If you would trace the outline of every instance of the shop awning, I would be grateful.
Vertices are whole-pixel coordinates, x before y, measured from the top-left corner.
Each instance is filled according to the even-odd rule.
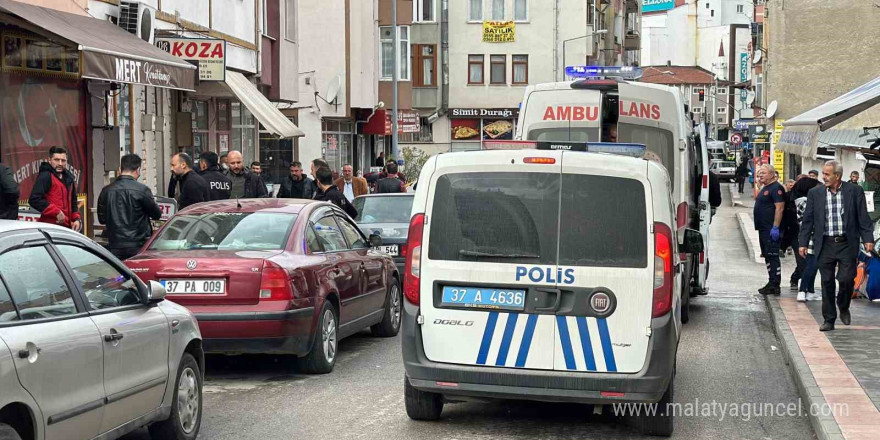
[[[0,12],[12,15],[12,24],[27,28],[39,28],[30,30],[40,33],[56,35],[78,46],[78,50],[82,52],[82,77],[113,82],[136,84],[190,91],[194,90],[196,67],[155,47],[134,35],[107,21],[36,6],[10,0],[0,0]]]
[[[784,128],[780,136],[777,148],[790,153],[812,158],[816,158],[818,141],[820,131],[825,131],[875,105],[880,103],[880,77],[879,77],[835,99],[788,120],[783,123]]]
[[[299,137],[306,135],[283,114],[246,78],[238,72],[227,70],[225,83],[236,96],[264,127],[268,131],[282,138]]]

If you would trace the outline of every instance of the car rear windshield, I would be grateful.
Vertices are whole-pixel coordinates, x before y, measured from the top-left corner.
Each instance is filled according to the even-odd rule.
[[[368,197],[359,197],[354,200],[354,205],[358,212],[358,216],[354,219],[358,223],[399,223],[408,224],[409,222],[414,197],[410,196],[370,196]]]
[[[178,215],[174,217],[150,246],[150,250],[170,250],[177,251],[210,249],[225,250],[279,250],[285,247],[289,235],[297,216],[293,214],[273,213],[209,213],[201,214]]]
[[[641,267],[647,266],[647,225],[644,186],[637,180],[593,175],[537,173],[492,173],[445,174],[439,178],[436,187],[430,223],[430,247],[428,257],[433,260],[468,261],[577,266]]]

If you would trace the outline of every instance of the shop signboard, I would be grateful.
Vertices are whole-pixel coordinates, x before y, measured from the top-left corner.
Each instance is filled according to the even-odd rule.
[[[414,111],[398,110],[398,133],[419,133],[421,130],[421,116],[419,112]],[[389,111],[385,113],[385,135],[389,137],[392,133],[393,127],[391,119],[393,113]]]
[[[198,63],[200,81],[225,81],[226,63],[226,41],[222,39],[190,38],[173,38],[164,37],[156,39],[156,46],[162,50],[181,59]]]
[[[195,78],[193,66],[185,67],[131,58],[124,56],[93,52],[83,52],[82,61],[82,77],[92,79],[131,84],[135,84],[181,90],[194,90]]]
[[[482,41],[485,43],[499,43],[516,42],[516,26],[514,21],[484,21],[483,24]]]
[[[785,164],[785,154],[783,151],[776,149],[773,153],[773,166],[775,170],[779,173],[779,180],[784,182],[785,178],[784,174]]]
[[[515,122],[519,115],[519,110],[514,108],[487,109],[465,108],[455,108],[450,110],[451,132],[452,141],[513,140]]]
[[[658,12],[670,10],[675,8],[675,0],[642,0],[642,13]]]

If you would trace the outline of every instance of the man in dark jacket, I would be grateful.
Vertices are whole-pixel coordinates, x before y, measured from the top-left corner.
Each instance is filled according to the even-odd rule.
[[[398,167],[397,162],[389,161],[386,166],[386,170],[387,174],[385,178],[378,180],[376,187],[376,193],[402,193],[406,192],[405,182],[398,176]]]
[[[321,167],[316,172],[318,191],[314,200],[324,201],[332,203],[343,209],[349,216],[353,218],[357,217],[358,213],[357,209],[349,202],[342,192],[339,191],[333,181],[333,175],[329,168],[325,167]]]
[[[18,184],[15,180],[12,172],[10,168],[0,163],[0,219],[17,220],[18,216],[18,200],[20,196],[20,192]]]
[[[207,182],[193,170],[194,164],[193,160],[187,153],[180,153],[173,156],[171,160],[172,171],[177,177],[177,190],[181,194],[178,202],[180,211],[181,210],[193,204],[208,201],[210,200],[209,188]]]
[[[276,198],[314,199],[313,198],[317,190],[317,186],[313,180],[303,175],[302,167],[300,162],[296,161],[290,165],[290,175],[282,180],[280,188]]]
[[[152,235],[152,227],[149,220],[159,220],[162,213],[154,198],[152,193],[146,185],[138,182],[142,160],[137,154],[129,154],[122,157],[119,175],[114,182],[107,186],[101,191],[97,204],[98,221],[106,226],[106,236],[109,242],[108,248],[120,261],[133,257]]]
[[[230,198],[231,186],[231,180],[220,171],[219,162],[219,158],[216,153],[208,151],[201,153],[199,163],[201,171],[200,176],[207,182],[209,189],[209,201],[220,200],[225,200]]]
[[[48,162],[41,163],[40,172],[31,193],[29,200],[30,206],[41,213],[40,222],[61,225],[79,232],[81,225],[81,216],[78,210],[75,186],[75,179],[72,173],[66,169],[68,161],[67,151],[64,147],[50,147]]]
[[[224,174],[231,180],[231,187],[230,198],[260,198],[269,197],[267,189],[261,177],[252,173],[244,167],[243,158],[242,154],[237,151],[231,151],[227,154],[229,170]]]

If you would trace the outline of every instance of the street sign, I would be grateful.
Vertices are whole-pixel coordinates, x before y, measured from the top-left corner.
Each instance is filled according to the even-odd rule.
[[[742,142],[742,138],[741,134],[737,133],[734,133],[731,137],[730,139],[731,143],[738,144],[739,144]]]

